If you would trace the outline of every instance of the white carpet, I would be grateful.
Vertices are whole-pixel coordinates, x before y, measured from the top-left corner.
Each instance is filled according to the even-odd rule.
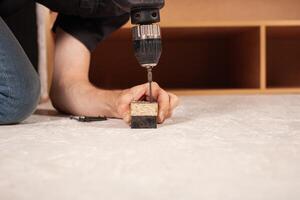
[[[258,199],[265,200],[300,200],[300,96],[290,95],[288,96],[217,96],[183,97],[181,106],[176,112],[174,117],[156,130],[132,130],[120,120],[110,120],[106,122],[88,123],[80,123],[61,116],[45,116],[45,106],[22,125],[0,127],[0,200],[83,200],[87,199],[120,200],[197,200],[202,199],[215,200],[219,199],[238,200]],[[47,112],[52,115],[56,113]]]

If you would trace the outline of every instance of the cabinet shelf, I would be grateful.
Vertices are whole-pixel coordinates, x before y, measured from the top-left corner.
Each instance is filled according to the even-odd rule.
[[[161,58],[159,66],[155,68],[154,73],[155,80],[161,84],[164,88],[201,88],[205,89],[240,88],[259,88],[260,84],[259,79],[259,27],[228,27],[210,28],[163,28],[163,54]],[[145,82],[145,72],[137,63],[133,55],[130,39],[130,34],[129,30],[124,29],[105,42],[97,49],[93,58],[91,74],[98,74],[97,79],[92,78],[92,80],[97,86],[112,88],[124,88]]]
[[[299,59],[300,51],[300,26],[296,27],[267,27],[267,87],[272,88],[300,88],[300,57]]]
[[[163,54],[158,67],[154,71],[154,79],[163,87],[180,94],[259,94],[300,93],[300,33],[300,1],[292,0],[255,0],[251,1],[239,0],[230,0],[226,1],[220,0],[187,0],[183,2],[178,0],[166,1],[166,6],[162,12]],[[132,48],[130,23],[125,27],[111,35],[108,39],[101,43],[92,56],[90,79],[95,85],[105,88],[126,88],[146,82],[146,74],[144,69],[137,64]]]
[[[300,2],[297,0],[252,0],[250,1],[244,0],[185,0],[184,2],[179,0],[174,0],[170,1],[166,1],[166,5],[162,12],[162,24],[165,25],[175,24],[182,25],[197,24],[209,22],[209,23],[214,24],[217,22],[240,22],[244,23],[280,21],[291,21],[300,19]]]

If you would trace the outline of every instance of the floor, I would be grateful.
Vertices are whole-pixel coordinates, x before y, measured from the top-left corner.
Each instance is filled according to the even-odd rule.
[[[89,123],[80,123],[59,115],[54,111],[49,111],[47,105],[42,105],[34,115],[21,125],[0,127],[0,199],[11,200],[19,199],[30,200],[81,200],[85,199],[126,200],[154,199],[173,200],[194,200],[205,199],[212,200],[223,199],[234,200],[247,199],[275,200],[279,199],[300,200],[300,96],[292,95],[285,96],[216,96],[182,97],[182,104],[175,113],[174,117],[156,130],[132,130],[120,120],[110,120],[105,122]]]

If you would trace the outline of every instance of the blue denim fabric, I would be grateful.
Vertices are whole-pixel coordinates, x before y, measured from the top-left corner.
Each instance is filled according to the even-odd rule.
[[[1,17],[0,18],[0,125],[7,124],[14,124],[22,122],[26,118],[33,113],[38,103],[40,94],[40,83],[39,78],[31,63],[20,45]]]

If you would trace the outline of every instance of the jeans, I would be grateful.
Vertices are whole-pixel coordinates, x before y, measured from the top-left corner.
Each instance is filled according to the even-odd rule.
[[[22,48],[13,34],[2,19],[0,16],[0,125],[7,124],[16,124],[21,122],[33,113],[36,108],[39,101],[40,93],[40,81],[38,75],[34,69],[31,63]]]

